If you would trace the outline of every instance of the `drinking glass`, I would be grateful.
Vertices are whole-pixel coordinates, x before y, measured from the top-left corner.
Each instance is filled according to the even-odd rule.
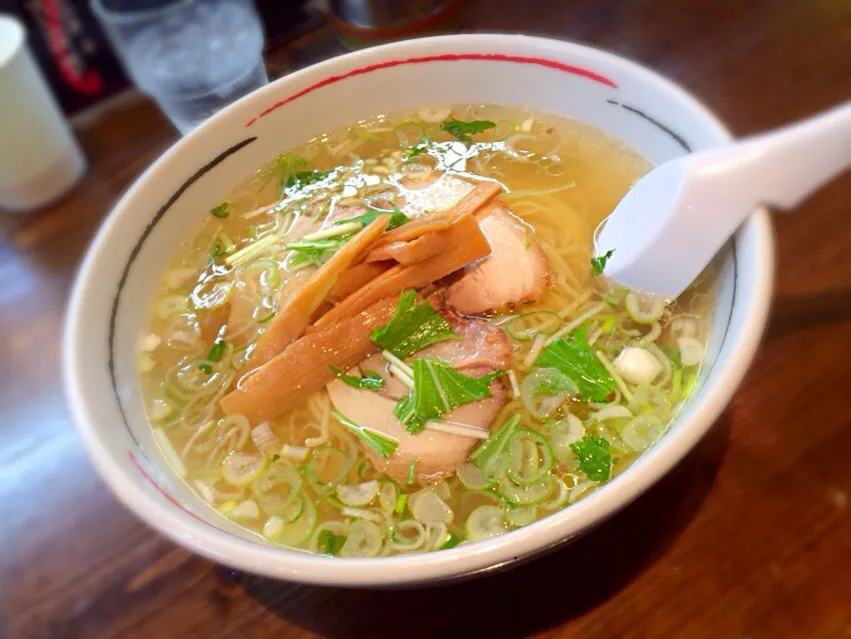
[[[154,98],[178,130],[185,134],[221,108],[268,82],[262,56],[264,38],[261,24],[251,0],[92,0],[92,7],[101,22],[131,78],[142,91]]]

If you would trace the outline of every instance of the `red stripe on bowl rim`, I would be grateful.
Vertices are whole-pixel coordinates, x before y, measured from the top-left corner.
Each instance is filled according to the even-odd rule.
[[[326,77],[293,94],[274,103],[246,122],[245,127],[250,126],[260,118],[280,107],[315,90],[348,78],[377,70],[410,64],[444,61],[483,60],[529,64],[551,68],[587,78],[610,87],[617,89],[617,84],[608,78],[588,69],[545,58],[494,53],[464,53],[462,54],[442,54],[389,60],[352,69],[343,73]]]

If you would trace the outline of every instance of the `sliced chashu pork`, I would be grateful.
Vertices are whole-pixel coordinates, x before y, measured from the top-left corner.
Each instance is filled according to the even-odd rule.
[[[407,392],[407,388],[390,375],[383,358],[374,356],[361,363],[360,368],[375,370],[386,379],[385,387],[377,391],[357,390],[336,379],[327,386],[334,407],[354,422],[397,439],[399,444],[393,454],[383,459],[370,449],[365,449],[378,470],[400,482],[406,479],[411,462],[415,462],[415,474],[420,481],[431,481],[450,475],[466,458],[478,439],[426,429],[415,435],[409,434],[392,413],[396,400]],[[438,342],[414,355],[418,357],[435,357],[443,360],[469,375],[479,376],[508,365],[511,354],[511,344],[503,330],[479,320],[453,320],[453,327],[460,338]],[[504,402],[506,390],[502,382],[496,380],[488,387],[493,397],[461,406],[444,416],[445,420],[486,429],[496,416]]]
[[[520,305],[540,299],[549,284],[550,272],[548,260],[529,227],[501,206],[495,206],[479,220],[479,226],[491,248],[491,254],[465,269],[465,274],[448,287],[445,299],[447,305],[464,314],[479,314],[488,312],[510,310]]]

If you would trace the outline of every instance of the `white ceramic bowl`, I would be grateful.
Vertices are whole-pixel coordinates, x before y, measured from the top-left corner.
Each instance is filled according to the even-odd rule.
[[[502,566],[573,538],[608,517],[654,483],[693,447],[726,406],[752,359],[765,323],[772,283],[773,243],[767,214],[757,211],[738,232],[724,259],[714,329],[700,386],[667,434],[625,472],[584,500],[533,524],[489,540],[445,551],[374,559],[337,559],[273,547],[226,520],[203,502],[170,470],[155,446],[143,413],[136,372],[137,342],[156,280],[178,245],[232,186],[283,150],[323,132],[381,112],[448,103],[509,103],[551,111],[597,126],[636,148],[654,163],[729,140],[730,134],[712,114],[679,87],[634,63],[600,51],[564,42],[522,36],[462,35],[407,41],[349,54],[294,73],[247,96],[215,116],[180,141],[151,166],[122,197],[98,233],[81,268],[70,304],[64,347],[64,375],[74,420],[94,465],[120,500],[150,525],[177,542],[216,561],[261,575],[298,581],[342,585],[382,585],[434,581]]]

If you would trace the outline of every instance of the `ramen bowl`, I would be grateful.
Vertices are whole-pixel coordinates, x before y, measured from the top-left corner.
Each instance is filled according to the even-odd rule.
[[[641,494],[683,458],[713,424],[732,397],[754,355],[766,320],[772,282],[773,244],[767,213],[756,210],[720,255],[710,342],[697,384],[665,435],[621,474],[579,502],[524,527],[487,539],[435,552],[372,558],[344,559],[277,547],[229,520],[207,504],[175,474],[161,454],[145,416],[137,372],[137,344],[157,279],[181,243],[232,187],[282,151],[324,132],[381,113],[441,104],[488,103],[516,105],[559,114],[599,128],[657,164],[686,153],[728,142],[730,133],[707,109],[673,83],[631,62],[604,52],[570,43],[523,36],[465,35],[422,39],[387,45],[335,58],[280,79],[229,106],[174,145],[133,184],[106,219],[80,269],[69,308],[64,345],[64,377],[74,421],[93,464],[121,502],[158,531],[182,545],[217,562],[269,577],[328,585],[375,586],[436,582],[499,568],[571,540],[601,522]]]

